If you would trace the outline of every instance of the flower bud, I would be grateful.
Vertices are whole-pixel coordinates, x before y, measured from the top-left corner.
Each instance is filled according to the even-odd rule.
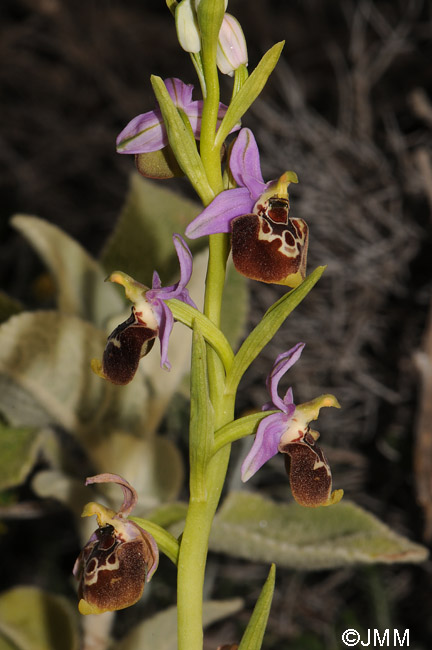
[[[227,13],[224,16],[219,36],[217,48],[217,65],[221,73],[233,76],[235,70],[241,65],[247,65],[248,59],[246,41],[240,23],[235,17]]]
[[[180,46],[187,52],[198,53],[201,48],[201,39],[195,7],[193,0],[182,0],[177,6],[175,12],[175,19],[177,35]]]
[[[159,150],[151,152],[138,154],[135,155],[135,164],[138,171],[143,177],[161,180],[184,176],[184,173],[178,164],[171,147],[168,145]]]
[[[135,523],[126,519],[136,503],[137,494],[130,484],[119,476],[111,474],[101,474],[87,479],[86,484],[112,482],[120,484],[124,492],[124,501],[118,514],[100,504],[92,502],[85,506],[82,516],[97,516],[99,527],[90,538],[78,557],[72,572],[78,581],[79,611],[83,614],[96,614],[123,609],[136,603],[142,595],[145,584],[150,580],[158,564],[158,548],[152,536]]]

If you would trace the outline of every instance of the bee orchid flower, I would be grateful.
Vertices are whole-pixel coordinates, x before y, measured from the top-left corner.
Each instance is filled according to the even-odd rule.
[[[168,344],[175,318],[165,301],[175,298],[196,308],[186,287],[192,274],[192,255],[186,243],[180,235],[174,234],[173,239],[180,266],[180,279],[176,284],[162,288],[160,278],[156,270],[153,275],[152,288],[148,288],[121,271],[117,271],[111,274],[107,280],[123,285],[127,297],[133,304],[130,317],[115,328],[108,338],[101,362],[95,359],[92,362],[92,369],[100,376],[116,384],[124,385],[132,380],[137,370],[140,359],[151,351],[156,337],[160,338],[161,360],[161,367],[169,370],[171,366],[168,359]]]
[[[262,410],[279,409],[278,413],[271,414],[260,422],[252,448],[242,464],[241,477],[244,482],[250,478],[271,458],[279,452],[286,454],[285,463],[293,496],[300,505],[312,507],[337,503],[343,496],[343,490],[332,491],[332,477],[330,467],[322,449],[316,443],[319,433],[310,429],[309,423],[317,418],[322,407],[340,407],[334,395],[323,395],[309,402],[295,406],[292,389],[288,389],[282,400],[277,392],[280,380],[294,363],[299,359],[304,347],[304,343],[298,343],[296,346],[278,356],[267,379],[267,387],[271,396],[271,402],[265,405]]]
[[[142,595],[146,583],[150,580],[158,565],[159,553],[155,540],[149,533],[127,518],[137,502],[137,494],[133,487],[123,478],[117,475],[106,473],[87,478],[86,485],[101,483],[116,483],[122,487],[124,494],[123,503],[118,513],[100,504],[91,501],[85,506],[82,517],[96,515],[99,527],[92,535],[76,560],[73,573],[78,582],[79,610],[82,614],[97,614],[122,609],[136,603]]]
[[[220,233],[232,233],[232,254],[234,265],[239,272],[249,278],[263,282],[280,284],[295,288],[302,282],[305,276],[308,244],[308,226],[303,219],[289,217],[289,207],[288,187],[291,182],[298,183],[295,172],[285,172],[278,180],[265,183],[261,174],[259,151],[252,131],[244,127],[240,132],[232,148],[229,164],[230,170],[238,187],[221,192],[189,225],[186,230],[186,235],[192,239],[205,235]]]

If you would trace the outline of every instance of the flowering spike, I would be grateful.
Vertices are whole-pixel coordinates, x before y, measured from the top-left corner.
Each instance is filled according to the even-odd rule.
[[[93,502],[87,503],[81,516],[97,516],[99,527],[90,538],[78,557],[73,570],[74,575],[78,581],[79,611],[83,614],[96,614],[122,609],[136,603],[141,596],[146,582],[150,580],[157,567],[159,555],[156,543],[152,536],[135,523],[125,519],[136,503],[137,498],[136,491],[126,480],[117,475],[107,473],[88,478],[85,484],[102,483],[116,483],[122,487],[124,494],[124,502],[118,514],[100,504]]]

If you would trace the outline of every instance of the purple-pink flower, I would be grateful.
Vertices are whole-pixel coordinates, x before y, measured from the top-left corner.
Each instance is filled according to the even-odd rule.
[[[278,396],[278,385],[280,380],[285,374],[299,359],[304,347],[305,343],[298,343],[294,347],[278,356],[266,381],[267,388],[271,396],[271,401],[263,406],[262,410],[280,409],[278,413],[270,415],[262,420],[258,427],[254,443],[241,468],[241,477],[244,482],[250,478],[269,460],[278,453],[281,439],[286,430],[296,408],[293,399],[293,394],[291,386],[287,391],[283,399]]]
[[[259,151],[252,131],[244,127],[240,132],[232,148],[229,163],[229,168],[238,187],[221,192],[187,227],[186,235],[193,239],[201,236],[219,233],[231,233],[233,262],[238,271],[249,278],[269,283],[283,284],[294,288],[302,282],[305,276],[308,242],[308,226],[303,219],[289,217],[288,184],[298,181],[295,172],[286,172],[276,181],[264,182],[261,171]]]
[[[98,374],[116,384],[128,384],[136,373],[140,359],[150,351],[157,336],[160,340],[161,366],[168,370],[172,367],[168,359],[168,345],[174,322],[174,316],[165,301],[175,298],[196,308],[186,287],[192,274],[192,255],[184,239],[176,233],[173,238],[180,266],[180,281],[167,287],[162,287],[158,273],[154,271],[151,289],[138,282],[123,272],[117,271],[111,274],[108,280],[123,285],[127,297],[133,304],[130,317],[116,328],[108,338],[101,363],[95,359],[92,363],[93,370]]]
[[[247,128],[242,128],[232,148],[229,165],[233,177],[238,186],[237,188],[226,190],[217,195],[214,199],[187,227],[185,233],[189,238],[194,239],[206,235],[230,232],[231,221],[239,216],[254,212],[257,201],[276,181],[264,182],[261,172],[259,150],[252,131]]]
[[[296,406],[294,403],[292,389],[288,389],[282,400],[278,393],[278,385],[282,377],[300,357],[305,343],[298,343],[294,347],[278,356],[267,379],[267,387],[271,396],[271,402],[265,405],[262,410],[279,409],[278,413],[271,414],[260,422],[252,448],[242,464],[241,471],[242,481],[247,481],[271,458],[279,452],[285,454],[285,463],[293,496],[300,505],[312,507],[337,503],[343,496],[343,490],[332,491],[332,477],[330,467],[322,449],[316,443],[319,433],[310,429],[309,422],[318,418],[320,408],[329,406],[340,407],[336,399],[333,395],[323,395],[310,402]]]
[[[118,136],[116,141],[118,153],[131,154],[147,153],[157,151],[168,145],[168,137],[160,109],[155,109],[139,115],[131,120]],[[173,102],[178,109],[185,113],[189,121],[196,140],[200,138],[201,123],[203,100],[192,100],[193,85],[183,83],[179,78],[169,78],[163,81]],[[220,102],[219,106],[217,126],[219,126],[227,110],[226,106]],[[240,129],[238,124],[232,131]]]

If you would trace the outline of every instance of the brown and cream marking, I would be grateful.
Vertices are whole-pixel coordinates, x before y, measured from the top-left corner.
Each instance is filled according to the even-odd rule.
[[[98,612],[118,610],[129,606],[137,602],[142,595],[146,580],[148,568],[152,561],[152,556],[150,550],[143,537],[139,536],[129,541],[121,541],[117,535],[113,526],[105,525],[97,530],[81,553],[78,559],[80,570],[78,595],[88,606],[96,608]]]
[[[156,543],[152,536],[137,524],[127,518],[137,501],[137,493],[127,481],[118,475],[110,474],[101,474],[87,479],[86,485],[97,483],[116,483],[122,487],[124,494],[123,504],[117,513],[96,502],[90,502],[85,506],[82,516],[97,516],[99,527],[92,535],[76,560],[73,573],[78,582],[79,610],[82,614],[96,614],[122,609],[136,603],[142,595],[145,584],[152,576],[157,567],[159,555]]]
[[[289,200],[276,195],[256,207],[257,213],[244,215],[235,218],[232,223],[232,253],[234,264],[237,270],[248,278],[268,283],[282,284],[294,288],[300,284],[305,277],[306,272],[308,241],[308,226],[304,220],[289,218]]]
[[[338,503],[343,495],[343,490],[336,490],[332,492],[332,475],[330,466],[324,453],[317,443],[320,434],[310,428],[309,422],[317,419],[321,407],[340,407],[338,402],[333,395],[325,394],[311,401],[297,406],[286,430],[282,436],[278,447],[278,451],[285,454],[285,466],[289,478],[291,490],[296,502],[303,506],[310,507],[326,506]]]

